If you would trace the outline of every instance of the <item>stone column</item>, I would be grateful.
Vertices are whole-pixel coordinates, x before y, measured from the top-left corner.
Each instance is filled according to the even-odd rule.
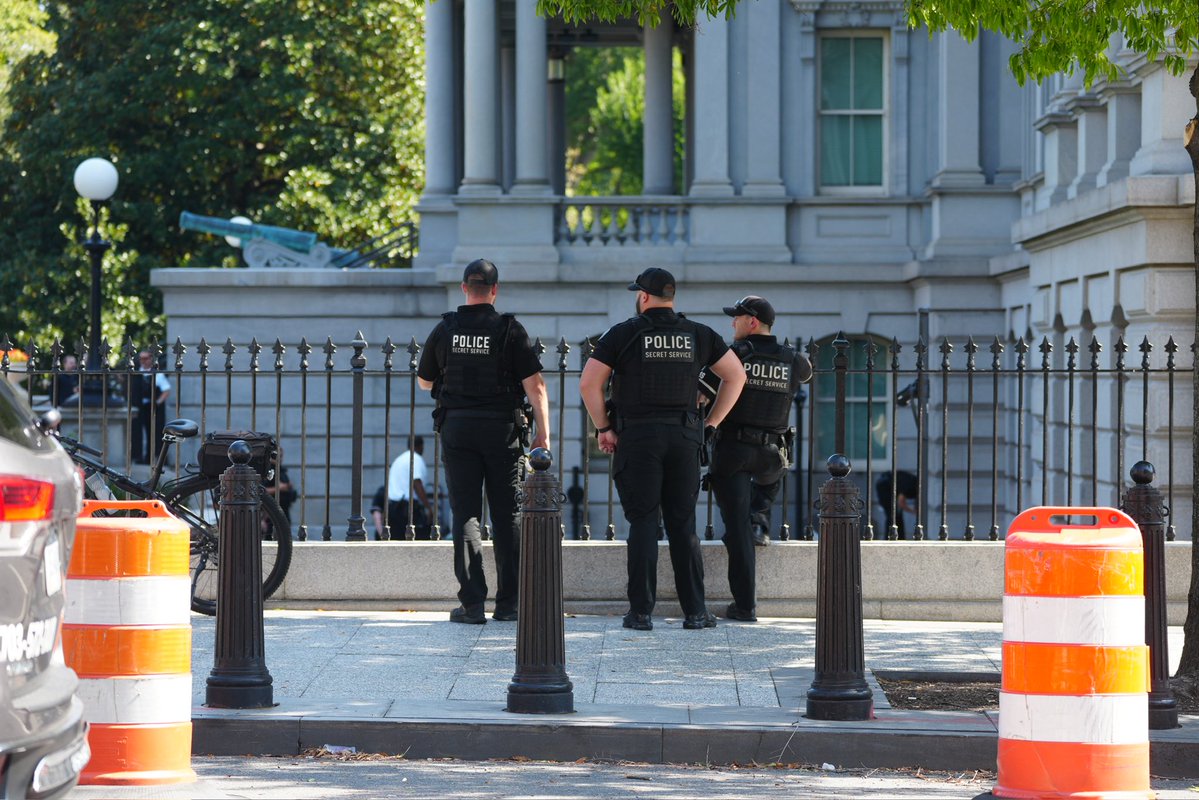
[[[655,28],[644,28],[645,88],[643,147],[643,195],[664,195],[673,193],[672,68],[671,51],[673,24],[667,17]]]
[[[422,246],[414,264],[420,267],[432,267],[448,262],[457,237],[457,212],[453,200],[458,181],[458,168],[456,108],[454,5],[444,0],[427,0],[425,11],[425,43],[426,83],[425,106],[426,127],[425,140],[425,186],[417,209],[421,216]]]
[[[426,5],[425,44],[426,82],[425,111],[426,115],[425,158],[425,195],[452,195],[455,187],[455,162],[453,54],[453,23],[452,4],[439,0],[429,0]]]
[[[499,64],[497,0],[473,0],[465,5],[464,73],[464,173],[460,194],[500,194],[497,136],[500,121],[499,116],[498,80]]]
[[[934,187],[973,187],[985,183],[980,164],[980,126],[979,122],[980,82],[980,52],[978,44],[966,42],[955,30],[937,34],[938,70],[938,118],[940,138],[938,171],[932,182]]]
[[[1181,76],[1172,76],[1159,64],[1150,64],[1141,71],[1141,146],[1130,163],[1130,173],[1134,175],[1173,174],[1191,174],[1193,170],[1189,157],[1183,147],[1182,135],[1187,121],[1194,112],[1195,102],[1188,90],[1189,72]]]
[[[516,0],[516,133],[516,170],[515,191],[525,193],[549,193],[547,165],[547,60],[546,21],[536,14],[536,0]]]
[[[501,177],[500,184],[504,192],[510,191],[516,181],[518,136],[518,120],[517,55],[512,47],[501,47],[500,52],[501,161]]]
[[[1126,82],[1108,84],[1100,93],[1106,104],[1107,133],[1106,138],[1107,151],[1105,162],[1096,180],[1097,187],[1107,185],[1128,176],[1131,159],[1140,147],[1141,125],[1141,98],[1138,88]]]
[[[563,53],[557,52],[552,55],[553,61],[546,64],[554,64],[555,70],[561,64],[561,75],[550,72],[545,94],[547,113],[546,127],[549,179],[552,194],[561,195],[565,193],[565,141],[566,137],[565,114],[565,81],[564,74],[566,65]]]
[[[1096,187],[1098,175],[1107,159],[1107,113],[1105,107],[1095,95],[1084,94],[1079,96],[1069,105],[1077,121],[1077,174],[1068,188],[1067,197],[1072,198]]]
[[[781,106],[782,102],[780,83],[780,35],[782,3],[773,2],[757,2],[749,4],[745,10],[750,46],[747,55],[747,110],[748,114],[747,141],[748,152],[746,184],[743,190],[744,196],[780,196],[784,193],[780,167]]]
[[[1044,153],[1043,162],[1044,188],[1048,193],[1048,203],[1052,204],[1066,200],[1069,186],[1077,173],[1078,148],[1077,143],[1077,125],[1071,115],[1057,110],[1045,114],[1034,123],[1034,127],[1044,134]]]
[[[728,71],[728,25],[723,16],[706,18],[697,24],[694,42],[695,72],[695,115],[697,122],[694,148],[695,158],[695,177],[689,193],[696,196],[730,196],[734,192],[729,178]]]

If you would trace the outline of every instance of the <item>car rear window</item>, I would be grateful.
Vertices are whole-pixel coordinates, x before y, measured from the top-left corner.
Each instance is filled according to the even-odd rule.
[[[0,439],[5,439],[25,448],[41,451],[53,449],[53,443],[37,429],[35,418],[27,406],[24,396],[18,393],[9,382],[0,377]]]

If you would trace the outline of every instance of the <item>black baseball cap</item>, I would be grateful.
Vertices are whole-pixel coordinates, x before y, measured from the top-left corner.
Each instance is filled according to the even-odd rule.
[[[763,324],[767,326],[773,326],[776,317],[774,309],[768,301],[759,296],[749,295],[738,301],[732,306],[723,308],[724,313],[731,317],[746,315],[756,318]]]
[[[639,275],[634,282],[630,283],[627,288],[631,291],[643,291],[651,295],[659,297],[667,297],[666,287],[674,288],[676,283],[673,275],[667,270],[660,268],[648,268]]]
[[[485,259],[478,259],[466,265],[463,275],[463,284],[478,284],[492,286],[498,284],[498,270],[493,263]]]

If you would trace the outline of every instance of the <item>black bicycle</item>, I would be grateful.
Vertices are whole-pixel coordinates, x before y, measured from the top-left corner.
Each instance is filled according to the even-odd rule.
[[[198,465],[187,465],[179,478],[161,482],[169,446],[198,435],[199,427],[193,420],[178,419],[165,424],[161,446],[154,460],[148,480],[142,482],[109,467],[102,460],[102,453],[56,431],[56,436],[75,462],[82,468],[85,478],[85,496],[95,499],[157,499],[191,527],[190,549],[191,609],[210,616],[215,614],[219,539],[220,474],[229,464],[227,449],[233,438],[242,438],[250,444],[253,455],[250,463],[267,482],[272,479],[277,456],[277,445],[270,435],[247,432],[220,432],[209,434],[198,453]],[[268,598],[280,587],[290,566],[292,551],[290,523],[273,496],[264,491],[261,495],[263,598]]]

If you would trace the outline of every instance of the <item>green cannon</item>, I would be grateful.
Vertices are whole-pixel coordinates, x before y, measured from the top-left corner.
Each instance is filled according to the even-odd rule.
[[[184,211],[180,214],[180,229],[202,232],[226,237],[232,240],[239,240],[235,246],[241,247],[246,265],[253,268],[329,268],[336,257],[342,253],[319,241],[316,234],[287,228],[249,223],[199,215]]]

